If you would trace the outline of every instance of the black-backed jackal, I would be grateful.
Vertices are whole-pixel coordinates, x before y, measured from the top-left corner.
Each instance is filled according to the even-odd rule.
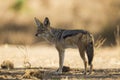
[[[47,17],[45,18],[43,23],[38,20],[40,19],[34,18],[38,29],[37,30],[36,36],[38,37],[42,37],[46,40],[49,41],[49,42],[54,44],[59,54],[59,67],[57,71],[55,72],[58,73],[62,73],[62,71],[64,60],[64,53],[66,48],[78,48],[79,50],[80,55],[84,63],[85,71],[84,69],[84,74],[86,74],[87,66],[87,61],[85,56],[85,52],[87,54],[88,62],[89,66],[90,64],[90,68],[89,75],[92,71],[92,67],[93,68],[92,62],[94,54],[94,41],[92,36],[88,31],[82,30],[73,30],[57,29],[53,28],[50,26],[50,22],[48,18]]]

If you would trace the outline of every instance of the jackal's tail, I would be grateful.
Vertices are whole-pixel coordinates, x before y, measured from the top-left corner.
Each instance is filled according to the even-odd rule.
[[[95,43],[91,42],[87,45],[86,51],[88,59],[88,64],[91,65],[92,65],[92,61],[94,56],[94,44]]]

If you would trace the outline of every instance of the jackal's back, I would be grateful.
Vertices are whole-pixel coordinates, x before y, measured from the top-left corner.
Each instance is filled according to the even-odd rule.
[[[91,34],[87,31],[83,30],[72,30],[58,29],[53,29],[52,32],[54,34],[54,38],[55,37],[59,40],[69,38],[67,37],[72,37],[77,35],[78,34],[83,34],[81,35],[89,34],[89,35]]]

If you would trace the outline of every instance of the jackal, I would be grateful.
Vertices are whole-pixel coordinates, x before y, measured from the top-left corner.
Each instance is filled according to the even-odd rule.
[[[38,37],[42,37],[46,40],[49,41],[49,42],[54,44],[59,54],[59,67],[57,71],[55,72],[58,73],[62,73],[62,71],[64,60],[64,53],[66,48],[78,48],[79,50],[80,55],[84,63],[85,71],[84,69],[84,74],[86,74],[87,68],[87,61],[85,56],[85,52],[86,52],[88,60],[88,63],[90,67],[89,74],[92,72],[93,65],[92,64],[94,53],[94,42],[93,37],[88,31],[82,30],[71,30],[59,29],[53,28],[50,26],[50,22],[47,16],[46,18],[45,18],[43,23],[39,21],[40,20],[35,17],[34,19],[38,29],[37,30],[36,36]]]

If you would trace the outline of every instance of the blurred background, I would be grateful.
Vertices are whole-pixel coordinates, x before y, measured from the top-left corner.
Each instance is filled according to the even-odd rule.
[[[46,16],[49,17],[49,18],[51,22],[51,26],[56,28],[73,29],[84,29],[90,31],[94,36],[96,41],[98,37],[101,36],[106,39],[105,44],[103,45],[111,46],[109,45],[114,45],[118,44],[116,42],[115,35],[118,31],[118,29],[120,26],[120,0],[4,0],[0,0],[0,44],[19,44],[34,45],[41,41],[44,42],[44,40],[39,38],[37,38],[35,37],[36,29],[37,29],[34,21],[34,17],[38,17],[42,22]],[[120,39],[119,36],[117,36],[119,42]]]

